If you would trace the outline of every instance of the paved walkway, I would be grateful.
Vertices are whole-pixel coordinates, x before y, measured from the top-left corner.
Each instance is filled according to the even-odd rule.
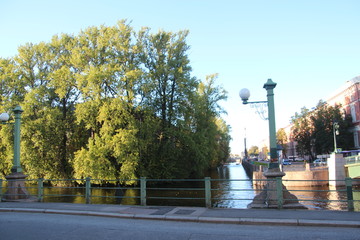
[[[288,209],[284,210],[268,209],[210,209],[198,207],[181,207],[159,206],[140,206],[118,205],[90,204],[52,203],[47,203],[31,202],[27,203],[21,202],[0,202],[0,212],[26,212],[56,214],[64,214],[111,217],[120,218],[163,220],[199,222],[240,224],[273,225],[306,226],[329,227],[353,227],[360,228],[360,212],[335,211],[319,210],[292,210]]]

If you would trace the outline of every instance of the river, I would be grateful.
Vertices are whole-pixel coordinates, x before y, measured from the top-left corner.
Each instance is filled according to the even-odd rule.
[[[240,165],[231,164],[212,171],[207,174],[211,179],[212,206],[222,208],[245,208],[260,191],[260,190],[253,187],[252,182],[246,174],[244,168]],[[151,184],[150,179],[147,184],[147,205],[180,206],[196,206],[203,207],[205,204],[203,199],[205,195],[204,191],[195,190],[198,188],[204,188],[204,181],[192,181],[180,182],[158,186]],[[321,186],[323,187],[288,188],[289,191],[294,194],[300,199],[305,200],[300,202],[310,209],[347,210],[346,193],[343,188],[332,188],[328,186]],[[115,198],[115,191],[112,189],[95,188],[92,191],[91,203],[98,204],[113,204],[136,205],[140,204],[139,193],[139,188],[128,189],[123,191],[123,198]],[[44,202],[59,202],[84,203],[84,189],[60,188],[44,188],[44,195],[53,195],[44,197]],[[354,200],[360,200],[360,190],[357,186],[354,193]],[[360,212],[360,206],[359,202],[355,202],[355,210]],[[185,188],[188,190],[178,190],[178,188]],[[175,196],[182,199],[171,199]],[[68,195],[59,197],[57,194]],[[326,200],[335,200],[330,202]],[[34,190],[32,194],[36,194]]]

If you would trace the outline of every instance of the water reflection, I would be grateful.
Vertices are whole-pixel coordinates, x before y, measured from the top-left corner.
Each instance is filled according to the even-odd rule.
[[[251,180],[248,178],[242,165],[229,165],[218,169],[217,173],[213,172],[211,178],[214,179],[212,185],[212,189],[218,189],[212,191],[214,202],[214,207],[229,208],[247,208],[247,205],[251,202],[255,195],[255,191],[253,189]]]
[[[45,187],[43,191],[44,191],[44,196],[43,201],[46,202],[59,202],[80,203],[84,203],[85,201],[84,194],[85,196],[85,189],[83,188],[75,188],[55,187]],[[32,194],[37,194],[37,190],[36,192],[35,189],[28,191]]]
[[[302,187],[296,186],[298,187],[288,187],[287,189],[299,199],[300,203],[307,207],[309,209],[317,209],[340,210],[347,210],[347,203],[343,201],[346,199],[346,191],[345,187],[321,186],[306,187]]]

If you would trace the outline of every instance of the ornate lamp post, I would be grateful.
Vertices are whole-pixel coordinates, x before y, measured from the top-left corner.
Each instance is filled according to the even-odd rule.
[[[285,208],[287,207],[296,208],[306,208],[299,203],[297,197],[289,193],[285,186],[282,185],[282,194],[278,194],[274,189],[278,189],[277,184],[277,179],[281,179],[285,174],[284,172],[280,171],[277,150],[276,131],[275,118],[274,95],[273,89],[276,87],[276,83],[269,78],[262,88],[265,88],[267,92],[267,101],[261,101],[249,102],[248,100],[250,96],[250,91],[245,88],[241,90],[239,94],[244,104],[260,104],[267,103],[268,110],[269,132],[270,154],[270,161],[268,169],[264,172],[264,176],[270,181],[267,181],[265,189],[261,193],[255,197],[253,201],[248,207],[251,208],[279,208],[279,199],[280,197],[281,206]]]
[[[273,89],[276,87],[276,83],[274,83],[271,79],[267,79],[269,80],[264,84],[263,89],[264,87],[267,91],[267,101],[262,101],[248,102],[248,100],[250,96],[250,92],[249,90],[245,88],[241,90],[239,95],[243,101],[243,104],[258,104],[267,103],[268,107],[269,132],[270,154],[270,160],[269,169],[274,169],[279,168],[278,158],[277,151],[276,130],[275,123],[274,97]]]
[[[20,165],[20,133],[21,119],[21,115],[23,111],[20,106],[18,106],[13,109],[15,121],[14,123],[7,123],[10,117],[8,113],[2,113],[0,116],[0,121],[4,124],[14,124],[14,152],[13,165],[12,170],[11,168],[12,173],[18,173],[22,172],[22,169]]]
[[[2,199],[4,201],[21,201],[25,200],[29,201],[34,201],[36,198],[32,198],[25,187],[25,179],[27,176],[23,174],[20,162],[20,135],[21,119],[21,115],[23,111],[20,106],[16,106],[13,110],[15,122],[13,123],[8,123],[9,118],[10,118],[9,114],[5,113],[0,114],[0,120],[2,124],[14,124],[14,149],[13,166],[11,170],[11,174],[5,177],[8,181],[8,191],[4,195]]]

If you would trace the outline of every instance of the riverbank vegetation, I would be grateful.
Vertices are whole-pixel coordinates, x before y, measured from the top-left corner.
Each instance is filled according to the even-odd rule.
[[[17,105],[23,107],[21,135],[21,161],[25,173],[32,179],[40,178],[51,179],[61,178],[124,179],[134,179],[139,177],[156,178],[177,178],[200,177],[206,169],[217,166],[227,160],[229,153],[229,127],[220,116],[223,110],[218,103],[227,99],[227,92],[216,84],[217,74],[210,75],[203,81],[191,75],[191,67],[188,55],[189,47],[186,42],[187,30],[174,33],[163,31],[152,33],[147,27],[136,32],[127,21],[120,21],[114,27],[103,26],[87,28],[76,35],[62,34],[54,36],[49,42],[29,43],[19,47],[17,55],[9,59],[0,58],[0,80],[1,112],[10,112]],[[11,172],[12,160],[12,125],[2,125],[0,132],[0,174],[2,178]]]
[[[341,105],[329,106],[325,101],[319,101],[317,107],[311,111],[305,108],[302,108],[300,113],[296,113],[292,120],[292,130],[293,140],[297,141],[296,151],[302,155],[310,156],[311,161],[315,159],[317,155],[328,154],[335,151],[334,146],[334,133],[339,147],[346,150],[349,150],[353,148],[353,135],[351,131],[352,126],[353,128],[351,115],[342,110]],[[338,128],[334,129],[334,124],[337,124]]]

